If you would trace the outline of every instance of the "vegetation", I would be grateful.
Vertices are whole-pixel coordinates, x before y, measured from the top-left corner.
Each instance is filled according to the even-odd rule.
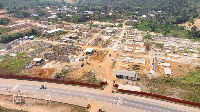
[[[4,34],[11,31],[12,29],[13,28],[5,27],[0,27],[0,35],[3,34]]]
[[[58,73],[53,77],[56,79],[66,79],[66,77],[69,72],[69,70],[63,69],[60,74]]]
[[[61,31],[52,33],[43,34],[42,37],[49,38],[47,39],[57,36],[62,35],[68,33],[65,31]]]
[[[1,63],[0,64],[0,74],[16,74],[20,73],[24,68],[25,70],[26,63],[32,60],[31,59],[31,58],[26,56],[25,53],[20,53],[15,56],[17,57],[12,57],[8,55],[5,55],[2,59]]]
[[[144,39],[147,39],[152,40],[152,39],[151,35],[148,34],[144,36]]]
[[[155,45],[161,48],[165,47],[164,46],[164,44],[162,43],[154,43]]]
[[[102,21],[110,21],[114,22],[116,19],[120,18],[124,18],[132,20],[134,19],[138,19],[139,16],[143,15],[147,15],[148,19],[142,19],[137,23],[133,23],[134,28],[145,31],[156,32],[164,34],[165,36],[169,36],[187,38],[200,38],[200,31],[198,31],[194,27],[194,30],[190,31],[185,31],[184,28],[177,25],[188,21],[194,22],[194,18],[198,17],[198,12],[197,12],[199,1],[197,0],[175,0],[177,1],[171,0],[147,0],[94,0],[79,0],[79,2],[75,5],[79,7],[79,12],[82,12],[88,10],[94,11],[95,15],[91,17],[93,18],[92,19]],[[77,14],[77,15],[73,17],[74,22],[80,22],[80,20],[83,20],[81,16]],[[109,13],[113,13],[110,16]],[[149,14],[153,15],[155,16],[150,16]],[[86,19],[90,19],[92,18],[86,18]],[[162,12],[157,12],[160,11]]]
[[[79,2],[75,5],[78,6],[79,6],[79,10],[80,12],[88,10],[95,11],[93,12],[97,13],[97,17],[96,19],[100,20],[103,18],[107,20],[111,20],[111,19],[120,17],[124,16],[139,15],[147,14],[150,12],[154,14],[155,12],[153,11],[162,11],[162,15],[161,17],[167,19],[165,20],[169,20],[169,22],[177,24],[185,22],[191,18],[196,17],[198,16],[196,10],[198,6],[196,4],[200,2],[197,0],[189,0],[191,1],[185,0],[175,0],[177,1],[171,0],[145,0],[79,0]],[[109,16],[108,14],[109,12],[113,12],[113,14]],[[102,14],[102,12],[104,13],[106,14]]]
[[[66,4],[63,0],[62,2],[58,2],[55,0],[1,0],[0,3],[0,9],[2,8],[7,9],[9,14],[13,14],[14,17],[21,18],[27,18],[31,17],[30,9],[34,9],[37,10],[36,13],[40,15],[39,16],[43,15],[45,13],[40,12],[40,10],[38,11],[38,9],[47,7],[48,6],[57,6],[66,5]],[[34,18],[37,19],[39,18]]]
[[[0,106],[0,112],[28,112],[26,111],[18,110],[12,109],[8,109]]]
[[[96,84],[100,84],[101,82],[101,80],[97,80],[96,75],[94,72],[90,71],[91,72],[85,73],[85,75],[78,80],[81,82],[92,83]]]
[[[196,26],[193,26],[191,29],[191,31],[189,31],[189,36],[195,38],[200,38],[200,30],[198,30]]]
[[[6,18],[0,18],[0,25],[7,25],[10,21],[10,19]]]
[[[12,41],[16,39],[23,38],[25,36],[32,36],[30,35],[39,36],[40,34],[40,32],[34,29],[32,29],[28,31],[23,33],[18,33],[7,35],[0,36],[0,40],[1,38],[0,43],[7,43]]]
[[[199,89],[200,84],[199,79],[200,81],[200,68],[198,67],[192,72],[188,73],[188,74],[177,77],[163,77],[150,79],[146,77],[143,76],[141,79],[142,82],[145,82],[146,87],[153,93],[165,95],[175,97],[181,98],[181,99],[200,103],[200,87]]]

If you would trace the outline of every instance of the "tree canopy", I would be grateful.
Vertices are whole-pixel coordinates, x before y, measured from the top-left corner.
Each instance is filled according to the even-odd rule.
[[[7,25],[10,21],[10,19],[6,18],[0,18],[0,25]]]

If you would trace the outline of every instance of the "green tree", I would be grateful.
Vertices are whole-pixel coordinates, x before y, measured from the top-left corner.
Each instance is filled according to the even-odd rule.
[[[79,21],[79,15],[77,13],[73,15],[71,19],[71,22],[76,23],[80,22]]]
[[[0,9],[3,9],[3,5],[4,4],[0,3]]]
[[[10,21],[10,19],[6,18],[0,18],[0,24],[3,25],[7,25]]]

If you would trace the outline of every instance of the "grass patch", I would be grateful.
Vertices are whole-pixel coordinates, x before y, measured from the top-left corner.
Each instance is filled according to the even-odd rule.
[[[8,109],[0,106],[0,112],[29,112],[27,111],[18,110],[12,109]]]
[[[24,68],[25,70],[26,63],[31,61],[33,59],[29,57],[27,57],[25,53],[18,53],[16,57],[12,57],[8,55],[6,55],[2,58],[3,60],[4,61],[0,62],[0,73],[3,74],[16,74],[20,73]]]
[[[101,80],[99,80],[96,78],[96,74],[94,72],[90,71],[91,72],[85,73],[85,75],[80,78],[79,81],[82,82],[89,83],[100,84],[101,82]]]
[[[144,36],[144,39],[147,39],[152,40],[152,39],[151,35],[148,34]]]
[[[153,30],[149,27],[149,23],[146,21],[139,24],[135,25],[133,25],[134,30],[135,29],[142,30],[143,31],[147,31],[151,32]]]
[[[170,30],[170,32],[166,35],[168,36],[177,37],[184,38],[188,37],[188,32],[184,30]]]
[[[4,34],[11,31],[12,29],[13,28],[5,27],[0,27],[0,35],[3,34]]]
[[[50,33],[44,34],[41,36],[44,37],[48,39],[52,38],[53,37],[62,35],[68,33],[65,31],[61,31],[52,33],[48,34]]]
[[[154,43],[157,47],[164,48],[164,44],[162,43]]]
[[[176,93],[176,98],[180,98],[184,100],[200,103],[200,81],[199,83],[200,77],[200,68],[196,68],[194,71],[189,73],[185,75],[174,78],[170,77],[162,77],[150,79],[146,76],[142,76],[141,78],[141,82],[143,82],[146,87],[153,93],[169,96],[174,96]]]

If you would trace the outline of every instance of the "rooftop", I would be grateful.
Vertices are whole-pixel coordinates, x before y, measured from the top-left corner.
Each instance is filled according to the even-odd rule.
[[[116,70],[116,75],[121,75],[125,76],[134,77],[136,76],[136,72],[134,71],[120,70]]]

